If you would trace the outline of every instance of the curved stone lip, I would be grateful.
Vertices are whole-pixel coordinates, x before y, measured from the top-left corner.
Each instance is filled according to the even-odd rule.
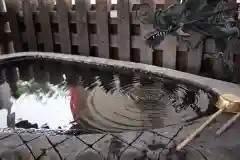
[[[174,79],[175,80],[180,81],[194,85],[198,87],[206,90],[211,91],[218,95],[229,94],[233,94],[240,97],[240,85],[235,84],[219,80],[204,77],[192,74],[171,69],[151,65],[131,62],[125,61],[108,59],[95,57],[90,57],[78,55],[63,54],[59,53],[43,52],[18,52],[20,53],[15,53],[3,55],[0,56],[0,63],[6,61],[13,59],[20,59],[37,58],[62,60],[65,61],[91,65],[102,67],[111,67],[115,69],[129,70],[133,70],[138,71],[145,73],[149,73],[166,78]]]

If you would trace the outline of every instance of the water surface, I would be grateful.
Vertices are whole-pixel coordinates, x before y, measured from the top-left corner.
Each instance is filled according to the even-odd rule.
[[[139,130],[153,128],[159,128],[188,122],[213,113],[216,98],[213,94],[205,91],[194,86],[173,80],[155,76],[150,74],[136,73],[128,71],[122,71],[111,69],[106,69],[66,62],[50,60],[30,60],[25,59],[6,62],[0,66],[1,70],[0,103],[0,116],[1,120],[0,124],[0,128],[12,127],[23,128],[52,129],[61,129],[65,130],[74,129],[78,130],[97,129],[108,131],[119,132],[129,130]]]

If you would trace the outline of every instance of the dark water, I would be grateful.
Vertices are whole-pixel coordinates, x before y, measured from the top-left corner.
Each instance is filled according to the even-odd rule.
[[[139,130],[143,129],[164,127],[181,123],[186,123],[212,113],[214,109],[214,105],[216,98],[214,95],[196,87],[168,79],[147,74],[126,72],[128,71],[123,72],[111,69],[98,69],[93,66],[85,66],[73,63],[66,63],[58,61],[48,60],[16,60],[1,64],[0,107],[2,108],[0,111],[0,128],[5,128],[10,126],[14,126],[20,128],[31,128],[62,129],[66,130],[73,129],[100,129],[106,131],[114,131]]]

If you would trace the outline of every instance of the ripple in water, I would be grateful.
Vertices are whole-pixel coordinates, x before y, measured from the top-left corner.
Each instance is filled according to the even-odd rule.
[[[214,105],[216,98],[213,94],[207,92],[192,85],[182,83],[177,81],[155,76],[150,74],[117,71],[112,69],[98,69],[91,66],[85,66],[72,63],[66,63],[58,61],[46,60],[19,60],[12,62],[7,62],[1,65],[1,72],[0,101],[2,108],[0,111],[1,120],[0,127],[3,128],[13,126],[20,128],[57,129],[97,129],[114,132],[119,132],[129,130],[139,130],[153,128],[159,128],[187,122],[208,115],[213,112]],[[8,99],[11,95],[11,101]]]

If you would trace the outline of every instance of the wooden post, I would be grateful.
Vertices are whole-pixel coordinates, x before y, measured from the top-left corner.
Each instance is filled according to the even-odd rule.
[[[88,28],[88,16],[87,14],[90,7],[90,1],[88,0],[77,0],[75,1],[76,11],[76,18],[77,32],[77,36],[78,46],[81,54],[87,56],[91,55],[90,54],[90,47],[88,33],[89,35]]]
[[[153,26],[149,24],[142,24],[141,22],[140,27],[141,33],[141,37],[142,41],[141,39],[140,52],[141,50],[140,55],[140,62],[143,63],[148,64],[152,64],[152,60],[153,56],[152,54],[153,50],[147,46],[144,38],[147,33],[152,30]],[[153,13],[155,9],[155,5],[154,0],[141,0],[141,4],[146,3],[148,3],[152,8]]]
[[[128,0],[118,0],[118,32],[119,52],[119,56],[120,60],[129,61],[130,59],[130,49],[131,51],[130,45],[131,41],[130,32],[130,12],[129,8],[130,4],[129,5],[130,1]]]
[[[167,68],[176,69],[176,62],[177,54],[176,56],[177,48],[177,40],[176,36],[168,35],[164,37],[164,40],[160,46],[163,52],[162,59],[163,67]],[[164,8],[170,7],[169,6],[177,3],[177,1],[175,0],[165,0],[164,3]]]
[[[213,67],[209,68],[209,72],[211,68],[212,72],[212,73],[215,78],[221,78],[223,77],[222,66],[221,61],[220,63],[219,59],[217,59],[211,58],[211,63],[212,65],[211,66]],[[204,53],[206,53],[214,56],[217,52],[218,53],[215,43],[214,39],[207,39],[204,43]]]
[[[70,34],[69,31],[69,18],[68,18],[70,7],[71,9],[71,0],[58,0],[56,1],[57,13],[57,18],[59,26],[60,42],[61,48],[61,52],[66,54],[70,54],[71,52]]]
[[[238,7],[238,19],[240,19],[240,0],[236,0]]]
[[[202,42],[197,49],[191,49],[191,47],[187,55],[187,72],[195,74],[198,74],[200,71],[202,59],[203,46]],[[190,32],[189,30],[189,34],[191,35],[189,39],[188,39],[191,44],[193,44],[193,47],[202,37],[203,36],[195,32]]]
[[[10,24],[11,32],[11,36],[13,40],[14,46],[16,52],[20,52],[23,51],[22,44],[20,36],[19,28],[18,27],[17,14],[19,13],[21,6],[21,1],[19,0],[6,0],[5,3],[6,3],[7,13],[8,17],[7,15]]]
[[[109,5],[110,1],[108,0],[96,0],[96,12],[97,30],[97,38],[99,54],[99,57],[105,58],[109,58],[110,57],[109,46],[109,29],[108,25],[109,17]]]
[[[164,36],[164,40],[161,45],[161,49],[163,50],[163,58],[162,56],[163,67],[167,68],[176,69],[176,61],[177,55],[176,57],[177,49],[177,41],[176,36],[168,35],[165,38]]]
[[[5,14],[6,13],[5,10],[5,4],[3,3],[6,3],[2,0],[0,2],[0,36],[2,37],[6,36],[5,35],[5,29],[4,29],[6,17]],[[0,54],[3,54],[4,52],[4,46],[3,42],[4,44],[3,38],[0,40]]]
[[[38,50],[37,39],[35,33],[35,22],[33,20],[33,15],[35,10],[36,12],[37,2],[34,0],[23,0],[23,8],[24,18],[24,22],[26,27],[26,31],[28,47],[29,51],[36,51]]]
[[[52,0],[38,0],[39,4],[39,19],[42,29],[42,38],[44,45],[44,51],[47,52],[53,52],[53,37],[51,29],[50,13],[53,9],[54,5],[54,1]]]
[[[10,28],[9,22],[7,22],[7,11],[6,7],[5,0],[0,0],[0,38],[1,36],[0,40],[0,44],[1,45],[2,45],[2,48],[1,50],[3,53],[4,54],[13,53],[14,51],[13,41],[12,40],[10,36],[11,31]],[[1,49],[1,46],[0,46],[0,47]],[[0,53],[1,55],[1,52]]]

